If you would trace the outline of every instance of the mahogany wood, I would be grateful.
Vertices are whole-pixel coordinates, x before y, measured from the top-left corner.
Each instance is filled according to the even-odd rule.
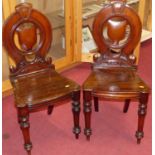
[[[96,112],[100,111],[99,110],[98,99],[98,98],[99,97],[94,97],[94,107]]]
[[[123,110],[124,113],[127,113],[130,103],[130,99],[126,99],[125,102]]]
[[[30,128],[29,115],[31,112],[35,112],[49,108],[48,109],[48,114],[51,114],[55,105],[68,98],[72,99],[72,106],[74,125],[73,132],[78,139],[80,131],[79,121],[80,109],[80,86],[74,82],[62,76],[56,72],[52,63],[52,58],[46,58],[46,55],[51,45],[52,37],[52,31],[51,26],[47,18],[43,14],[36,10],[31,7],[33,6],[29,3],[22,3],[16,6],[16,10],[5,22],[3,28],[3,44],[7,51],[10,57],[12,57],[16,64],[16,66],[10,66],[10,80],[12,84],[14,92],[15,101],[15,105],[17,109],[18,117],[18,121],[20,125],[23,134],[24,140],[24,147],[28,155],[32,154],[31,153],[32,145],[30,138]],[[17,37],[17,39],[14,38]]]
[[[94,62],[92,66],[92,72],[84,83],[83,86],[84,111],[85,119],[85,127],[84,132],[87,138],[90,139],[91,131],[91,107],[92,99],[94,99],[94,103],[95,111],[98,111],[98,99],[101,98],[102,99],[121,100],[125,101],[123,112],[126,113],[128,110],[131,99],[139,100],[138,121],[138,129],[136,133],[137,143],[140,143],[143,133],[144,120],[146,113],[148,96],[149,94],[149,88],[141,78],[137,74],[137,67],[135,64],[136,57],[133,54],[135,48],[140,39],[141,33],[141,22],[138,15],[132,8],[125,4],[125,1],[119,0],[120,1],[111,0],[109,4],[100,11],[96,16],[93,25],[93,35],[97,45],[99,49],[99,54],[94,55]],[[104,35],[105,32],[108,35]],[[122,44],[122,40],[124,41]]]
[[[52,114],[54,107],[53,105],[51,106],[52,105],[48,106],[48,113],[47,111],[48,115]]]

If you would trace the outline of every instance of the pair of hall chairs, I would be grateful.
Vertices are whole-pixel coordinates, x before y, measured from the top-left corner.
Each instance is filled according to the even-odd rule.
[[[72,107],[74,123],[73,132],[78,139],[80,132],[79,118],[80,112],[80,86],[76,83],[62,76],[56,72],[51,58],[46,58],[46,54],[47,54],[51,45],[52,35],[52,31],[51,26],[47,18],[42,13],[32,8],[31,3],[22,3],[16,6],[15,11],[6,21],[3,27],[3,44],[9,55],[15,62],[16,66],[10,66],[10,78],[13,88],[18,117],[18,122],[22,131],[24,139],[24,146],[28,154],[31,155],[32,144],[30,138],[29,127],[30,129],[29,116],[30,112],[37,112],[44,109],[48,109],[48,114],[51,114],[55,105],[59,102],[68,98],[72,98]],[[144,134],[143,132],[144,120],[146,113],[149,90],[148,86],[146,85],[136,73],[136,66],[135,64],[136,58],[133,54],[134,50],[140,39],[142,27],[139,17],[134,10],[122,1],[113,0],[96,15],[93,25],[93,36],[100,52],[94,55],[94,62],[92,66],[92,72],[84,83],[82,87],[83,92],[85,124],[84,133],[89,140],[91,133],[91,103],[94,98],[94,103],[95,111],[98,111],[98,98],[107,99],[125,100],[124,112],[127,112],[130,102],[130,100],[135,99],[139,100],[138,119],[138,128],[136,132],[137,142],[139,144]],[[19,37],[15,42],[15,35]],[[17,40],[18,46],[16,43]]]

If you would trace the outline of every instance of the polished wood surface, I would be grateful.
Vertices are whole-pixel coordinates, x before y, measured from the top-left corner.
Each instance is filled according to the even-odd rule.
[[[145,82],[139,77],[137,73],[136,58],[133,53],[135,48],[138,43],[140,39],[142,26],[139,18],[136,12],[132,8],[125,4],[125,1],[115,1],[115,0],[101,10],[96,16],[93,25],[93,35],[97,44],[99,49],[99,53],[94,55],[94,62],[92,65],[92,72],[86,80],[83,85],[84,114],[85,116],[85,127],[84,132],[88,140],[92,132],[91,125],[92,101],[94,98],[94,107],[96,112],[100,111],[99,110],[99,99],[102,98],[102,99],[121,100],[125,102],[123,111],[125,114],[128,110],[131,100],[139,100],[138,121],[138,128],[136,132],[137,143],[140,143],[144,135],[143,129],[144,125],[144,119],[146,114],[147,106],[147,102],[149,94],[149,88]],[[104,32],[108,33],[104,37]]]
[[[51,102],[52,105],[55,99],[56,100],[64,97],[71,94],[73,90],[76,91],[80,90],[80,86],[74,82],[62,76],[55,71],[53,70],[46,70],[48,71],[37,72],[39,73],[31,74],[26,76],[15,78],[12,82],[14,89],[15,96],[16,102],[16,106],[19,107],[24,107],[22,106],[28,105],[29,107],[34,106],[38,106],[38,104],[42,104],[42,102],[48,102],[52,100],[52,104]],[[46,92],[43,92],[43,90],[46,90]]]
[[[111,4],[108,5],[97,14],[94,20],[93,27],[93,35],[97,45],[100,51],[100,53],[104,53],[111,48],[115,48],[119,49],[121,48],[123,53],[127,54],[125,55],[129,55],[134,52],[133,51],[137,45],[140,39],[141,35],[142,25],[139,17],[135,11],[134,9],[127,5],[122,1],[112,1]],[[123,44],[118,44],[121,39],[122,39],[124,30],[125,30],[125,24],[128,24],[131,30],[126,42]],[[108,26],[107,28],[109,32],[108,33],[109,36],[110,42],[105,40],[107,39],[103,36],[103,30],[105,26],[108,24]],[[112,39],[115,38],[116,42]],[[110,37],[112,36],[114,37],[111,39]],[[117,30],[117,35],[116,33]],[[110,22],[110,26],[109,24]]]
[[[86,91],[92,91],[92,95],[95,96],[106,98],[119,99],[126,99],[127,97],[132,98],[139,98],[139,92],[148,92],[149,90],[148,86],[144,83],[136,73],[130,69],[122,68],[111,68],[109,69],[100,69],[92,71],[88,78],[85,82],[83,86],[83,89]]]
[[[31,7],[33,6],[29,3],[22,3],[16,6],[16,10],[5,22],[3,26],[3,44],[9,54],[15,62],[17,64],[14,66],[10,66],[10,80],[13,87],[14,94],[15,100],[15,105],[17,109],[18,117],[18,122],[22,131],[24,139],[24,147],[28,155],[32,154],[31,153],[32,145],[30,137],[30,129],[29,114],[32,112],[36,112],[41,110],[48,109],[47,113],[50,115],[52,112],[55,105],[66,99],[72,99],[72,108],[74,124],[73,132],[76,138],[78,138],[80,131],[79,121],[80,107],[80,86],[74,82],[62,76],[55,71],[55,67],[52,63],[52,58],[46,56],[51,45],[52,35],[52,31],[51,26],[47,18],[43,14],[36,10]]]

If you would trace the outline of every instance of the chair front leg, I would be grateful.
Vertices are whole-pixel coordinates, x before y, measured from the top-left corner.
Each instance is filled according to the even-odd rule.
[[[81,129],[79,123],[80,109],[80,91],[74,91],[72,95],[72,101],[73,99],[72,105],[72,109],[73,115],[74,125],[73,132],[75,135],[75,136],[77,140],[81,131]]]
[[[84,110],[85,122],[85,126],[84,133],[86,136],[87,140],[91,139],[90,138],[91,132],[92,134],[91,127],[91,115],[92,109],[91,105],[92,107],[91,99],[92,101],[92,96],[90,91],[83,91],[83,97],[84,103],[83,107],[84,105]]]
[[[31,155],[32,144],[30,140],[30,135],[29,130],[30,126],[29,121],[29,111],[27,107],[24,107],[16,109],[18,110],[18,121],[20,125],[21,130],[22,130],[24,141],[24,147],[27,152],[28,155]]]
[[[139,100],[140,104],[139,102],[138,115],[138,130],[136,132],[137,144],[140,144],[142,137],[143,139],[144,134],[143,129],[144,125],[144,121],[146,114],[147,110],[148,96],[150,94],[146,93],[141,93],[140,96]]]

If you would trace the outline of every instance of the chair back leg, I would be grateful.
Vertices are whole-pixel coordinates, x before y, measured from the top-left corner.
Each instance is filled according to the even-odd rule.
[[[130,103],[130,99],[126,99],[125,102],[123,110],[124,113],[127,113]]]
[[[53,111],[54,106],[50,105],[49,107],[48,105],[48,112],[47,110],[48,115],[51,115]]]
[[[94,108],[97,113],[99,110],[99,108],[98,97],[94,97]]]

